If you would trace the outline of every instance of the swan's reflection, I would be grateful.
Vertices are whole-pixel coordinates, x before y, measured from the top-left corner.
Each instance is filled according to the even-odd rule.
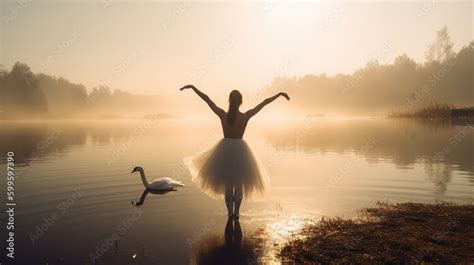
[[[139,201],[136,202],[132,201],[132,205],[139,207],[139,206],[143,205],[148,194],[151,193],[157,195],[163,195],[174,191],[178,191],[176,189],[164,190],[159,191],[153,190],[151,190],[145,189],[142,194]]]
[[[208,236],[204,238],[198,243],[195,255],[195,264],[257,264],[260,257],[260,253],[256,251],[258,247],[258,242],[254,240],[244,237],[242,231],[239,221],[228,218],[225,228],[224,235],[224,240],[222,240],[222,236],[214,235]]]

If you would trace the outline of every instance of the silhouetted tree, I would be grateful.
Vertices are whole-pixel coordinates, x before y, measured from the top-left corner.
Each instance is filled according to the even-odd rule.
[[[443,27],[443,28],[436,32],[436,38],[434,42],[428,46],[428,50],[426,53],[426,58],[427,62],[431,62],[435,61],[440,63],[452,57],[453,53],[452,48],[453,48],[453,44],[450,39],[449,33],[447,27]]]
[[[10,72],[2,71],[0,85],[0,93],[3,99],[2,104],[3,112],[6,117],[14,117],[28,114],[36,116],[46,113],[48,109],[48,105],[47,100],[43,92],[39,87],[37,78],[26,64],[18,62],[17,61]]]

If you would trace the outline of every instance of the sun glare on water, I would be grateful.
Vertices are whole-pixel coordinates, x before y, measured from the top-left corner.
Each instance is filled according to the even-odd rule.
[[[252,237],[258,241],[261,241],[260,250],[262,254],[262,261],[266,264],[281,264],[281,261],[276,257],[280,249],[288,242],[298,236],[299,231],[309,224],[314,223],[314,221],[319,219],[314,217],[318,215],[317,213],[297,213],[279,212],[271,218],[273,220],[265,224],[262,229],[258,230]]]

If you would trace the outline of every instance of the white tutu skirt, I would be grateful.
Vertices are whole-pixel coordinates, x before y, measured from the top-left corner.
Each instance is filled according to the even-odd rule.
[[[236,139],[224,138],[209,150],[195,154],[194,156],[184,158],[184,163],[190,170],[193,182],[195,182],[201,190],[213,198],[222,198],[225,194],[225,189],[227,185],[235,186],[242,185],[243,189],[243,194],[245,198],[250,198],[256,195],[261,195],[268,183],[266,174],[263,169],[259,164],[258,160],[253,154],[250,148],[243,139]]]

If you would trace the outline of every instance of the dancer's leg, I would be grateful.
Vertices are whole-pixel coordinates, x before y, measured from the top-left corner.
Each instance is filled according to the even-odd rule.
[[[239,216],[239,212],[241,204],[243,197],[243,188],[241,184],[235,186],[234,201],[235,205],[234,216],[237,220]]]
[[[225,201],[228,211],[228,215],[229,217],[233,216],[233,185],[228,184],[225,188]]]

